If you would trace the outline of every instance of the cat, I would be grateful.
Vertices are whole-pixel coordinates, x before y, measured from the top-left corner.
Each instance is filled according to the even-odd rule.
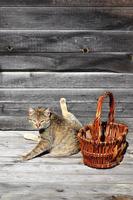
[[[74,115],[74,114],[68,111],[66,99],[65,98],[61,98],[60,101],[60,106],[62,114],[62,117],[68,121],[74,129],[79,130],[82,126],[82,125],[79,121]],[[25,133],[24,136],[24,138],[28,140],[32,140],[38,142],[40,141],[40,136],[35,135],[30,133]]]
[[[38,143],[33,150],[32,150],[21,158],[24,160],[29,160],[43,153],[48,152],[52,155],[56,157],[60,157],[69,156],[77,153],[80,151],[79,142],[77,138],[78,128],[73,126],[73,123],[69,123],[69,121],[53,112],[48,108],[46,109],[41,107],[34,109],[30,108],[29,111],[29,120],[33,126],[33,127],[38,128],[39,128],[40,139]]]

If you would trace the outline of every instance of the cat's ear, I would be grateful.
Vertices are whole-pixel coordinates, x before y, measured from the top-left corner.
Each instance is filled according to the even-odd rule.
[[[29,108],[28,114],[31,115],[34,113],[34,109],[33,108]]]
[[[48,117],[50,117],[50,116],[52,112],[50,108],[47,108],[45,111],[45,115]]]

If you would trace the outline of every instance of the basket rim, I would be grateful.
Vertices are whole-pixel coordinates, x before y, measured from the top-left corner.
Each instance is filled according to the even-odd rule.
[[[113,138],[112,140],[108,141],[109,142],[103,141],[103,142],[98,140],[94,140],[87,138],[83,138],[82,134],[84,134],[80,132],[81,129],[83,130],[84,127],[87,126],[89,127],[88,131],[90,128],[93,124],[94,123],[86,124],[80,129],[77,135],[77,136],[80,140],[85,141],[92,144],[96,144],[99,145],[97,144],[106,145],[112,144],[122,141],[124,137],[128,134],[128,127],[126,124],[117,122],[111,122],[110,124],[112,125],[113,124],[121,126],[124,126],[122,127],[126,129],[125,130],[127,129],[127,131],[125,131],[121,134],[118,138]]]
[[[113,125],[113,124],[116,125],[123,126],[127,128],[128,130],[128,125],[123,122],[115,121],[116,122],[111,122],[108,124]],[[93,125],[93,121],[89,122],[91,123],[84,124],[84,125],[82,128],[81,126],[81,130],[85,125],[86,126],[92,126]],[[104,122],[105,122],[105,121],[101,121]],[[108,121],[106,121],[106,122],[107,122]]]
[[[84,139],[81,135],[81,133],[78,133],[77,137],[81,140],[88,143],[92,144],[101,145],[112,145],[118,143],[116,142],[121,142],[126,135],[126,134],[122,136],[121,136],[118,138],[116,138],[107,142],[105,141],[101,142],[103,141],[89,139],[85,138]]]

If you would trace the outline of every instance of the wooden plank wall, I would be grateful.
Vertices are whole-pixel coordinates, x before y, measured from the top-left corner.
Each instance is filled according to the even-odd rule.
[[[133,121],[132,117],[133,113],[133,47],[133,0],[98,0],[40,0],[36,1],[30,0],[0,0],[0,130],[31,130],[26,118],[27,110],[29,106],[49,106],[59,113],[59,99],[63,96],[67,98],[69,105],[69,109],[84,123],[92,120],[95,114],[97,98],[104,91],[109,90],[113,92],[117,101],[117,118],[121,121],[128,123],[131,133],[133,129]],[[105,103],[104,111],[108,111],[107,103]]]

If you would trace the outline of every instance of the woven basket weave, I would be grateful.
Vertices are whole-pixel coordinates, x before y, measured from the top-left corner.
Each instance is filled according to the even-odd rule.
[[[97,107],[96,116],[92,124],[85,125],[84,127],[79,130],[78,137],[80,144],[81,150],[83,157],[84,164],[91,167],[98,168],[110,168],[115,166],[119,164],[122,160],[126,151],[128,144],[126,140],[126,136],[128,132],[128,128],[127,125],[120,123],[116,123],[114,119],[115,108],[115,104],[113,94],[110,92],[106,92],[104,95],[100,96],[98,100]],[[101,116],[103,100],[109,96],[110,100],[109,105],[110,105],[110,109],[107,122],[101,122]]]

